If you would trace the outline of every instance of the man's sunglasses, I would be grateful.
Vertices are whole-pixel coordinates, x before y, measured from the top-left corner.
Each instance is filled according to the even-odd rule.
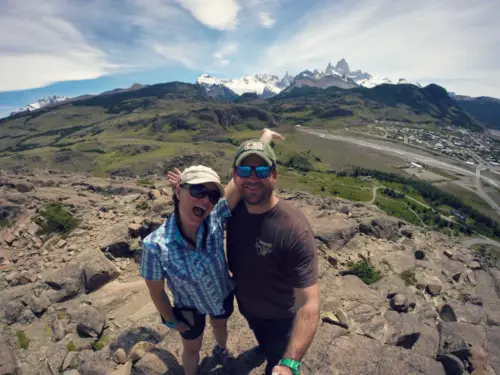
[[[208,196],[210,203],[214,205],[218,202],[221,197],[220,191],[216,190],[210,190],[203,185],[201,184],[195,184],[193,185],[183,185],[182,187],[188,190],[191,196],[198,199],[202,199]]]
[[[247,178],[251,176],[253,170],[255,172],[255,176],[258,178],[268,178],[272,172],[273,168],[272,166],[259,166],[255,167],[251,166],[238,166],[236,169],[236,175],[241,178]]]

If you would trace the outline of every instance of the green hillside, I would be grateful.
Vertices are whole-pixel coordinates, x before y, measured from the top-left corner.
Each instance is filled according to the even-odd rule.
[[[4,167],[27,166],[90,172],[101,175],[116,174],[140,174],[175,156],[198,153],[201,159],[213,157],[213,163],[223,164],[241,140],[258,135],[258,130],[267,127],[287,128],[298,123],[305,125],[329,128],[342,127],[367,123],[375,119],[386,119],[405,122],[436,125],[453,124],[474,129],[480,128],[448,96],[445,90],[435,85],[419,88],[412,85],[381,85],[372,89],[360,88],[345,90],[333,87],[325,89],[307,87],[297,88],[269,99],[263,99],[251,94],[235,98],[223,90],[207,92],[202,86],[178,82],[141,86],[132,90],[118,90],[95,96],[86,96],[31,112],[19,114],[0,120],[0,162]],[[289,163],[291,154],[309,151],[298,142],[291,149],[282,151],[283,164]],[[299,157],[291,162],[296,164]],[[291,147],[291,141],[285,147]]]

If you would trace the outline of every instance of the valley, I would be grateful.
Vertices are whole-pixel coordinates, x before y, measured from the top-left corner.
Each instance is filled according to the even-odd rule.
[[[276,194],[302,210],[312,225],[318,250],[322,297],[320,328],[303,364],[310,374],[329,374],[347,370],[351,373],[375,373],[385,367],[380,354],[392,361],[384,373],[446,374],[451,370],[443,355],[454,356],[464,368],[498,370],[497,330],[499,322],[498,275],[500,239],[499,173],[488,153],[478,145],[494,147],[479,125],[438,87],[420,88],[408,85],[343,90],[338,88],[297,87],[269,98],[246,94],[229,100],[223,88],[208,90],[201,85],[171,82],[66,101],[0,119],[0,296],[5,303],[0,309],[0,348],[13,372],[59,374],[181,374],[181,344],[174,332],[159,323],[157,312],[138,274],[142,240],[172,213],[171,189],[167,187],[166,174],[171,168],[202,164],[215,168],[224,183],[229,180],[234,152],[245,139],[258,138],[262,128],[272,128],[285,136],[285,141],[273,142],[279,176]],[[238,309],[230,320],[230,347],[235,350],[239,374],[262,374],[263,363],[253,363],[246,355],[255,344]],[[226,371],[210,359],[213,337],[208,333],[202,349],[201,373],[225,375]],[[450,352],[443,324],[459,333],[467,327],[469,334],[460,341],[464,349]],[[466,144],[461,153],[447,155],[435,145],[449,140]],[[468,361],[480,345],[492,357],[491,361]],[[415,128],[415,139],[433,136],[427,145],[405,141]],[[90,336],[81,330],[87,318],[92,320]],[[350,347],[363,348],[363,355],[352,355]],[[331,352],[346,354],[338,359]]]

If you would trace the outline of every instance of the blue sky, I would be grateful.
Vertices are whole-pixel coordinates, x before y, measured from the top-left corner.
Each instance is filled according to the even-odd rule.
[[[0,117],[45,95],[60,95],[75,96],[87,93],[97,93],[119,87],[127,87],[134,83],[155,83],[176,80],[194,82],[199,74],[206,73],[228,78],[254,73],[295,74],[305,69],[324,69],[329,61],[334,62],[344,57],[353,68],[364,70],[377,77],[402,78],[424,84],[435,82],[454,92],[476,96],[485,95],[500,97],[500,35],[497,18],[500,13],[500,3],[496,0],[396,0],[98,0],[0,0]]]

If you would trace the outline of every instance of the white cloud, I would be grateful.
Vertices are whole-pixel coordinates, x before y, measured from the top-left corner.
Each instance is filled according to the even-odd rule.
[[[225,44],[220,47],[217,51],[213,53],[213,57],[215,58],[215,65],[218,66],[226,66],[230,64],[230,60],[226,58],[232,55],[233,55],[237,52],[238,48],[238,44],[234,43],[228,43],[230,44]]]
[[[52,15],[49,8],[40,7],[36,20],[31,11],[24,8],[13,8],[11,13],[4,13],[0,18],[0,91],[6,91],[24,89],[43,86],[57,81],[89,79],[102,76],[115,67],[107,61],[104,53],[88,44],[80,32],[71,24]]]
[[[167,44],[158,44],[152,46],[155,51],[162,56],[167,60],[179,61],[188,68],[195,69],[197,65],[196,59],[197,55],[197,51],[192,48],[187,44],[179,43],[181,44],[174,44],[171,43]]]
[[[82,3],[69,0],[53,0],[49,2],[39,3],[32,0],[20,0],[15,2],[0,3],[0,91],[20,90],[40,87],[59,81],[90,79],[117,72],[121,73],[158,67],[177,63],[192,69],[202,69],[206,61],[211,61],[210,42],[200,29],[199,24],[175,4],[174,0],[167,2],[159,0],[123,0],[117,10],[115,2],[110,0],[88,0]]]
[[[448,81],[471,75],[491,82],[500,88],[499,44],[500,40],[497,17],[500,12],[500,2],[472,2],[464,0],[445,0],[437,2],[424,1],[420,2],[383,0],[377,1],[365,0],[354,2],[343,0],[339,2],[324,2],[311,9],[303,19],[297,20],[289,27],[289,32],[283,35],[267,49],[259,64],[251,70],[269,71],[281,74],[286,70],[297,72],[306,68],[322,68],[329,62],[345,57],[352,67],[364,69],[374,75],[396,79],[403,77],[415,81]],[[466,86],[477,95],[481,94],[482,87],[479,83]],[[454,91],[461,91],[461,83],[459,79],[448,87]],[[500,89],[496,89],[496,95],[500,97]]]
[[[276,21],[269,13],[265,12],[260,12],[259,15],[260,24],[264,27],[268,28],[272,28],[274,25]]]
[[[233,29],[236,27],[239,8],[236,0],[176,0],[181,6],[191,13],[193,17],[197,19],[201,23],[208,27],[220,30]]]

